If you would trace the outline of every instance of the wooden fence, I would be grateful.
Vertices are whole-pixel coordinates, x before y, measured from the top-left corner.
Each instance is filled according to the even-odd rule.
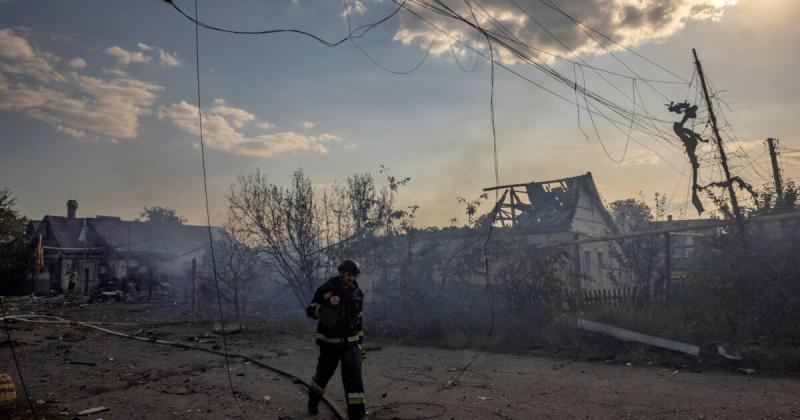
[[[578,307],[597,306],[611,307],[618,306],[639,306],[651,303],[666,303],[669,301],[667,293],[662,290],[656,290],[646,287],[633,286],[608,289],[584,290],[577,293],[573,292],[567,292],[567,300]]]
[[[633,286],[607,289],[585,290],[576,292],[572,291],[559,291],[555,292],[533,289],[526,291],[526,295],[531,295],[529,301],[531,305],[561,301],[566,309],[573,310],[589,307],[636,307],[651,304],[668,304],[681,300],[684,291],[682,287],[674,287],[669,294],[662,290],[655,290],[651,287]],[[416,288],[383,287],[373,290],[373,296],[372,303],[379,306],[400,303],[405,299],[417,300],[421,297],[433,304],[437,302],[464,305],[469,305],[485,303],[491,296],[492,291],[484,285],[478,284],[452,284],[421,289]],[[513,292],[498,288],[493,291],[496,297],[507,298]],[[519,301],[519,296],[514,297]]]

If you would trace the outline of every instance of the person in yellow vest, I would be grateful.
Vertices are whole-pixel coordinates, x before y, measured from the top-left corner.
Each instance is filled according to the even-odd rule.
[[[73,292],[74,292],[77,287],[78,281],[78,273],[76,269],[74,269],[70,272],[69,276],[68,287],[68,292],[72,293]]]

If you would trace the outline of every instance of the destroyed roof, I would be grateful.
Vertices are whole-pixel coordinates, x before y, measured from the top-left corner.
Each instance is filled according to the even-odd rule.
[[[105,246],[111,247],[120,252],[151,252],[181,254],[195,249],[204,247],[208,242],[208,228],[204,226],[194,226],[177,223],[126,221],[110,218],[91,219],[91,224]],[[212,227],[212,235],[218,238],[221,231],[220,228]]]
[[[43,239],[43,245],[67,248],[75,248],[96,247],[95,243],[96,237],[88,234],[88,226],[86,219],[78,218],[70,218],[59,216],[45,216],[39,225],[37,233],[42,233]],[[86,233],[82,236],[85,228]]]
[[[43,233],[43,245],[64,248],[106,248],[110,251],[137,253],[180,254],[203,248],[208,242],[208,227],[185,225],[178,223],[145,222],[135,221],[124,221],[117,217],[101,216],[94,218],[69,218],[61,216],[46,216],[35,228],[31,239],[36,240],[36,234]],[[217,239],[222,233],[221,228],[212,227],[212,235]]]
[[[591,202],[596,203],[602,217],[609,227],[613,228],[613,222],[604,205],[594,182],[591,172],[582,175],[539,182],[531,182],[524,185],[529,203],[516,203],[514,208],[522,213],[518,218],[520,226],[534,233],[545,233],[566,232],[572,230],[574,219],[581,197],[587,197]]]

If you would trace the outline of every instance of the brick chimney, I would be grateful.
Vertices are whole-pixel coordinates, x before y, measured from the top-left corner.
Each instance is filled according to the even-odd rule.
[[[67,203],[67,217],[68,219],[72,219],[76,218],[76,214],[78,207],[78,202],[75,200],[68,200]]]

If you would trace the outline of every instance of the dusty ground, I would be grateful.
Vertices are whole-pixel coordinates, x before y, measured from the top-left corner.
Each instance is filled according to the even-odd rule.
[[[467,364],[475,353],[470,350],[447,350],[380,343],[382,349],[370,352],[364,366],[368,410],[372,419],[458,419],[601,418],[800,418],[800,380],[794,378],[766,377],[719,370],[696,372],[661,368],[655,365],[631,366],[534,355],[482,354],[461,377],[456,386],[446,389],[442,386],[454,377],[456,369]],[[123,419],[193,418],[198,419],[247,418],[306,419],[304,386],[272,372],[240,360],[230,360],[233,383],[246,415],[242,415],[230,392],[222,356],[130,340],[75,326],[13,322],[12,332],[25,380],[39,412],[69,418],[88,407],[105,406],[110,410],[84,418]],[[100,304],[64,307],[60,301],[33,304],[28,300],[12,300],[5,303],[10,315],[34,313],[62,316],[73,320],[105,322],[135,322],[139,326],[107,326],[119,331],[209,347],[220,346],[223,341],[212,333],[210,324],[194,326],[187,322],[152,326],[155,321],[186,321],[186,313],[162,304]],[[227,337],[230,351],[252,356],[305,378],[311,377],[318,351],[311,338],[313,326],[311,321],[278,328],[269,323],[251,326],[244,332]],[[16,374],[7,342],[0,347],[0,371]],[[337,376],[327,390],[340,406],[343,402],[343,392]],[[332,413],[324,408],[317,419],[333,418]]]

